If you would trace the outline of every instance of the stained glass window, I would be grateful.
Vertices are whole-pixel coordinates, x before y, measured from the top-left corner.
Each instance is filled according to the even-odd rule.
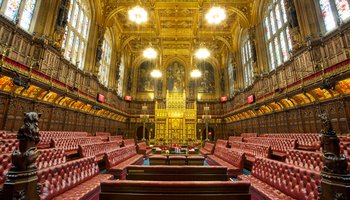
[[[11,19],[9,20],[15,20],[17,18],[19,9],[21,2],[21,0],[9,0],[7,3],[5,11],[5,15],[9,18]]]
[[[245,87],[246,87],[250,86],[253,82],[254,73],[253,70],[253,61],[251,49],[251,43],[248,37],[248,35],[243,41],[241,50],[242,56],[242,62],[244,78],[244,83]]]
[[[233,73],[235,73],[233,63],[233,59],[231,53],[228,58],[228,72],[229,88],[229,95],[231,98],[234,94],[234,80],[235,82],[234,78],[235,74]]]
[[[266,33],[266,38],[268,51],[268,55],[270,67],[270,70],[273,70],[288,60],[290,55],[289,55],[292,48],[292,44],[289,31],[288,26],[286,11],[286,7],[285,0],[275,0],[269,5],[268,5],[264,21],[264,27],[272,32]]]
[[[70,5],[68,13],[68,21],[62,47],[64,50],[64,54],[65,58],[77,66],[78,68],[83,69],[85,57],[86,47],[88,37],[89,23],[89,11],[87,5],[86,0],[70,0]]]
[[[19,22],[20,27],[28,31],[30,27],[32,20],[35,8],[36,2],[36,0],[27,0],[23,11],[21,16],[21,20]]]
[[[121,56],[121,58],[120,65],[116,67],[119,67],[119,76],[118,85],[117,92],[118,96],[122,97],[123,95],[123,87],[124,79],[125,65],[125,61],[124,56]]]
[[[319,4],[324,25],[325,31],[328,32],[333,30],[337,27],[338,21],[342,23],[343,23],[349,20],[350,16],[350,8],[349,1],[347,0],[319,0]]]
[[[103,85],[108,86],[109,74],[110,65],[111,61],[111,39],[110,35],[106,33],[104,39],[102,47],[102,53],[100,63],[99,76],[99,80]]]
[[[0,0],[0,6],[3,8],[0,10],[4,10],[2,14],[3,14],[12,21],[15,22],[18,20],[19,26],[23,29],[27,31],[30,31],[30,29],[33,23],[32,23],[36,9],[37,5],[37,0],[8,0],[6,1]]]

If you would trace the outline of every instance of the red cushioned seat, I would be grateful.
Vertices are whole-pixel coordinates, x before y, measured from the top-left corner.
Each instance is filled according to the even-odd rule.
[[[150,165],[166,165],[167,163],[167,156],[161,155],[153,155],[149,157],[149,159]]]
[[[113,178],[113,175],[109,174],[100,174],[90,179],[68,191],[54,198],[56,200],[60,199],[64,200],[69,199],[76,199],[76,200],[80,199],[84,200],[87,199],[91,199],[99,194],[101,190],[100,187],[100,182],[103,181],[109,180]]]
[[[265,199],[282,200],[292,200],[294,199],[286,195],[280,191],[275,188],[256,178],[251,176],[241,175],[239,175],[238,178],[245,181],[249,181],[251,184],[250,191],[253,196],[259,196]]]
[[[211,161],[209,161],[210,165],[212,165],[214,164],[227,167],[227,172],[229,177],[236,177],[241,174],[242,174],[242,169],[236,167],[230,163],[223,160],[214,155],[208,155],[207,159]]]

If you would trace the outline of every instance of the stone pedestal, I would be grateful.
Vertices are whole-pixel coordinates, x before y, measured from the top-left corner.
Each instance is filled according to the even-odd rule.
[[[322,180],[321,184],[322,192],[321,200],[345,200],[350,199],[350,174],[343,175],[339,175],[331,173],[322,172],[321,174],[322,176]]]
[[[17,171],[10,171],[7,175],[7,179],[4,185],[4,199],[7,200],[39,200],[37,180],[38,180],[37,174],[37,170],[36,169],[32,169],[32,170],[16,172]]]

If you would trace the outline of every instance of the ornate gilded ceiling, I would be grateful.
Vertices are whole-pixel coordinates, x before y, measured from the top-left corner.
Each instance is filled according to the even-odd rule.
[[[211,1],[207,0],[154,0],[140,1],[138,5],[137,1],[125,0],[106,0],[104,16],[106,16],[106,25],[116,27],[121,34],[122,41],[124,41],[123,47],[130,47],[130,51],[137,52],[142,50],[151,43],[160,50],[162,55],[180,54],[181,55],[190,55],[200,44],[204,44],[214,52],[219,52],[225,46],[232,50],[233,43],[234,31],[238,26],[245,27],[249,27],[252,10],[261,1],[257,0],[215,0]],[[209,8],[215,5],[225,8],[227,17],[225,21],[218,25],[211,25],[206,22],[205,15]],[[148,22],[142,25],[137,25],[129,21],[128,16],[128,10],[137,5],[143,6],[147,11],[149,16]]]

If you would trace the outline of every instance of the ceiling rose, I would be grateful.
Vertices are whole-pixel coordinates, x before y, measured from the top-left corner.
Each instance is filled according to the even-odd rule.
[[[148,15],[145,9],[139,6],[135,6],[135,7],[129,10],[128,13],[129,19],[134,22],[138,24],[140,24],[146,22],[147,22],[148,18]]]

